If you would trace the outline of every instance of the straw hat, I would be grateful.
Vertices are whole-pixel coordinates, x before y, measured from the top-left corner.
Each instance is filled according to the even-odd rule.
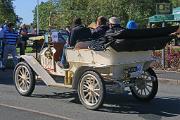
[[[109,22],[110,24],[119,25],[120,23],[119,19],[116,17],[111,17],[110,19],[109,17]]]

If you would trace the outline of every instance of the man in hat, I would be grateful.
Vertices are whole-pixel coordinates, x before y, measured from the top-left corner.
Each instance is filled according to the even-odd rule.
[[[124,30],[124,29],[122,26],[121,28],[120,21],[117,17],[112,17],[110,18],[109,19],[109,27],[110,29],[106,32],[109,33],[115,33],[113,32]]]

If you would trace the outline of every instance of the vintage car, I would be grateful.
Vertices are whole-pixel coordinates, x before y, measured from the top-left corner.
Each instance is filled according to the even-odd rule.
[[[20,95],[25,96],[30,96],[34,90],[36,81],[35,76],[39,76],[46,85],[51,87],[66,87],[77,90],[79,98],[82,104],[87,108],[93,110],[98,109],[103,104],[107,89],[116,92],[123,93],[128,86],[131,92],[134,97],[141,101],[149,101],[153,99],[156,95],[158,90],[158,79],[150,64],[156,59],[152,57],[152,50],[163,49],[166,45],[173,38],[169,34],[177,30],[178,27],[152,28],[146,29],[128,30],[120,31],[116,33],[106,35],[103,39],[92,41],[92,44],[86,49],[82,49],[66,48],[66,54],[67,60],[69,63],[69,69],[64,69],[60,68],[57,63],[58,61],[56,52],[60,53],[57,48],[50,44],[45,48],[41,51],[38,58],[32,56],[22,55],[20,61],[16,66],[14,70],[14,76],[15,86]]]

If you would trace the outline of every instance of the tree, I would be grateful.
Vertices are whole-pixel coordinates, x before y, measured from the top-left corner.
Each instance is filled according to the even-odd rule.
[[[49,14],[47,14],[51,11],[54,11],[52,17],[51,17],[53,25],[59,28],[69,25],[72,25],[73,19],[77,17],[81,17],[83,21],[83,23],[87,25],[91,23],[91,22],[95,22],[98,16],[105,16],[108,18],[112,16],[114,16],[118,17],[121,21],[121,25],[124,27],[129,19],[134,19],[139,25],[141,27],[147,24],[148,17],[153,16],[156,12],[156,3],[165,2],[170,2],[174,4],[174,5],[178,3],[177,0],[49,0],[49,1],[45,3],[41,3],[39,7],[40,14],[40,24],[42,28],[48,28],[48,26],[47,22],[49,18]],[[34,17],[36,20],[36,13]],[[41,23],[42,22],[46,22],[46,25],[45,23]]]
[[[180,7],[180,0],[170,0],[173,5],[173,7]]]
[[[7,20],[11,22],[14,22],[15,24],[16,20],[16,15],[14,11],[13,4],[13,0],[0,0],[0,24],[4,23],[5,20]]]

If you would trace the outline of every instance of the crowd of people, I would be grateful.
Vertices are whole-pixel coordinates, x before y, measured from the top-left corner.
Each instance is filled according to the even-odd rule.
[[[13,58],[14,67],[18,62],[18,56],[16,50],[17,45],[20,49],[20,55],[24,55],[25,54],[25,50],[28,38],[28,34],[34,34],[35,34],[34,31],[31,30],[32,28],[28,29],[26,25],[24,24],[17,30],[16,28],[15,30],[15,25],[13,23],[6,21],[5,22],[0,28],[0,37],[1,57],[0,66],[2,70],[5,70],[8,57],[8,54],[11,54]],[[30,29],[31,31],[31,33],[29,31]]]

